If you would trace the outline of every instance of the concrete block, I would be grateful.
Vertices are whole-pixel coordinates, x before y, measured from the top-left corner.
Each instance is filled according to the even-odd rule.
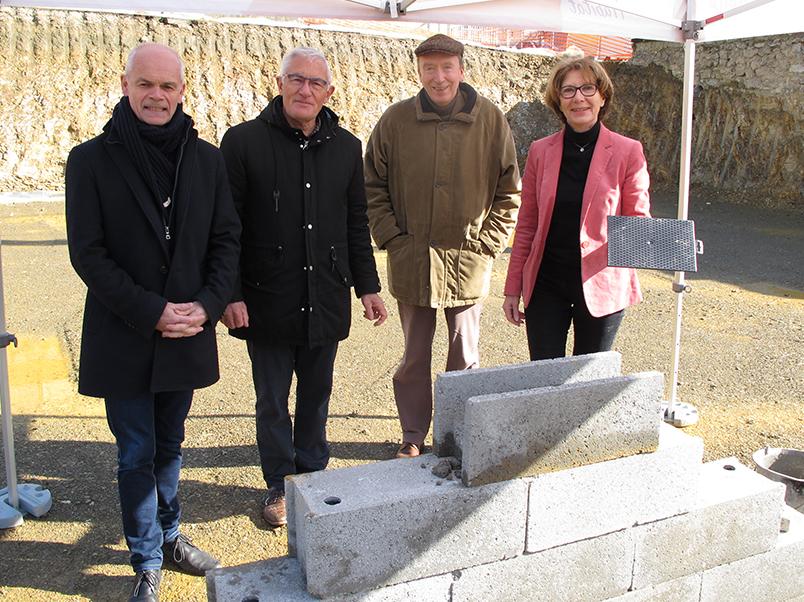
[[[627,593],[630,584],[634,549],[633,530],[629,529],[604,536],[553,548],[534,554],[528,554],[512,559],[472,568],[461,572],[460,577],[453,585],[451,602],[487,602],[501,600],[508,602],[596,602]]]
[[[298,556],[296,546],[296,529],[295,510],[296,506],[294,497],[295,489],[290,483],[286,481],[285,485],[285,495],[287,518],[287,523],[286,527],[288,547],[288,555],[295,558]]]
[[[440,460],[434,454],[427,454],[417,458],[401,459],[289,477],[286,482],[294,505],[288,519],[295,522],[295,550],[306,577],[308,592],[320,597],[359,592],[436,575],[516,556],[524,551],[528,483],[516,481],[469,489],[456,480],[442,480],[430,472]]]
[[[678,579],[642,589],[629,592],[623,595],[608,599],[604,602],[699,602],[702,578],[702,574],[698,573]]]
[[[784,601],[795,602],[804,602],[804,573],[801,569],[804,564],[804,516],[785,506],[783,515],[790,520],[790,529],[785,533],[781,533],[770,551],[720,566],[704,572],[701,594],[701,602],[776,602]]]
[[[434,452],[439,456],[450,456],[461,457],[461,441],[464,419],[464,407],[470,397],[600,379],[621,375],[621,356],[618,352],[606,352],[473,370],[446,372],[438,375],[434,385],[434,401],[433,434]]]
[[[766,552],[772,548],[778,539],[783,507],[784,485],[772,482],[740,464],[734,457],[702,465],[698,504],[691,512],[634,528],[637,532],[636,559],[634,570],[634,589],[643,588]]]
[[[475,486],[580,466],[640,453],[655,451],[658,447],[663,375],[657,371],[543,388],[474,397],[467,401],[461,440],[462,454],[462,477],[465,484]]]
[[[318,602],[319,598],[313,596],[307,592],[303,572],[297,559],[282,557],[248,564],[209,571],[206,576],[208,602]],[[326,602],[449,602],[450,590],[453,579],[452,575],[442,575],[352,595],[329,597]]]
[[[529,506],[526,551],[532,553],[552,547],[609,533],[641,523],[651,522],[690,511],[697,505],[703,443],[701,439],[689,436],[663,421],[660,426],[659,446],[657,451],[536,476],[530,479]]]

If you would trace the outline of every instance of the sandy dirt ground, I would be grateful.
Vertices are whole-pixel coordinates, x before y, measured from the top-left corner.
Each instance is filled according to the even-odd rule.
[[[115,477],[116,453],[101,401],[79,396],[75,389],[84,289],[68,263],[62,201],[6,197],[0,207],[7,330],[18,337],[20,346],[7,348],[18,482],[40,484],[52,494],[53,508],[41,518],[27,517],[21,527],[0,531],[0,599],[14,602],[74,600],[100,602],[128,599],[132,578],[120,523]],[[804,215],[694,199],[689,213],[706,248],[697,273],[687,275],[693,292],[685,294],[678,399],[696,406],[701,420],[684,431],[705,440],[705,461],[733,456],[751,467],[751,454],[764,446],[804,448],[804,261]],[[287,554],[285,529],[272,530],[261,520],[262,483],[254,441],[254,397],[245,345],[218,327],[222,377],[218,384],[198,392],[188,422],[180,493],[183,510],[183,531],[228,566]],[[355,301],[353,335],[340,346],[328,430],[332,454],[331,468],[392,458],[401,438],[390,380],[401,355],[402,341],[395,304],[385,295],[392,312],[387,324],[376,329],[363,319]],[[669,272],[641,271],[645,302],[629,310],[614,347],[622,353],[624,373],[658,369],[670,378],[674,301]],[[481,357],[484,367],[527,361],[525,332],[506,323],[502,313],[502,291],[508,260],[507,253],[495,261],[491,297],[486,301],[482,320]],[[205,580],[166,570],[161,593],[162,601],[200,602],[206,599]],[[675,218],[674,198],[656,198],[654,215]],[[444,366],[445,340],[441,323],[436,335],[434,370]],[[377,251],[378,264],[385,279],[385,256]]]

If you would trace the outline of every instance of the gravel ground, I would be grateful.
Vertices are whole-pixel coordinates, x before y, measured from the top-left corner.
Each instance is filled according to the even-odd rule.
[[[72,380],[77,356],[84,291],[67,259],[62,202],[34,202],[0,204],[8,330],[20,339],[19,349],[9,348],[18,482],[40,484],[52,493],[54,507],[41,519],[27,518],[22,527],[0,531],[0,599],[12,601],[127,600],[132,579],[121,531],[115,481],[115,451],[100,401],[76,395]],[[804,280],[804,215],[697,200],[689,212],[706,247],[696,274],[687,274],[692,293],[685,295],[678,400],[695,405],[701,420],[684,431],[705,440],[705,461],[734,456],[751,467],[751,453],[764,446],[804,448],[802,404],[804,400]],[[253,393],[245,345],[219,332],[222,378],[218,384],[198,392],[189,418],[180,493],[183,505],[183,531],[228,566],[283,555],[287,552],[285,529],[270,530],[261,518],[262,483],[254,444]],[[338,357],[328,433],[332,452],[331,468],[392,458],[401,438],[390,383],[403,347],[394,303],[388,323],[376,329],[363,319],[355,302],[353,335],[342,344]],[[624,373],[655,369],[670,374],[675,295],[671,291],[671,273],[644,271],[640,274],[646,301],[628,311],[614,348],[622,353]],[[500,308],[508,254],[495,262],[492,292],[483,312],[481,360],[484,367],[528,360],[524,331],[506,323]],[[200,602],[206,599],[205,580],[166,570],[161,594],[164,601]],[[662,217],[675,217],[672,197],[657,197],[653,214]],[[443,367],[445,350],[443,325],[439,325],[434,364]],[[384,253],[376,254],[384,279]]]

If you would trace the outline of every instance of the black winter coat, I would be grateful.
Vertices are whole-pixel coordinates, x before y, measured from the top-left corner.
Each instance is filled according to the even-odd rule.
[[[176,219],[172,233],[174,249],[170,256],[161,213],[151,187],[143,179],[110,122],[101,135],[72,149],[66,165],[66,218],[70,257],[75,270],[88,287],[83,326],[78,392],[92,397],[125,398],[156,392],[195,389],[215,383],[219,378],[215,326],[229,301],[236,276],[240,226],[232,201],[223,160],[217,148],[197,138],[197,132],[191,128],[183,146],[174,199]],[[202,332],[190,338],[164,339],[155,328],[168,301],[175,303],[200,301],[210,317]]]
[[[309,139],[288,124],[282,112],[282,96],[276,96],[257,118],[231,128],[224,136],[220,146],[226,162],[233,197],[243,228],[241,239],[240,276],[232,301],[245,301],[249,317],[249,327],[229,331],[235,337],[262,342],[316,346],[334,343],[348,337],[351,320],[350,286],[357,296],[381,291],[368,226],[361,143],[355,136],[337,125],[338,117],[324,106],[319,114],[320,128]]]

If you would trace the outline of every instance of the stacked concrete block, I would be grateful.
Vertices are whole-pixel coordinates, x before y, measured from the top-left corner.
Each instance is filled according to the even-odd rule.
[[[638,589],[705,570],[710,568],[769,551],[775,544],[779,535],[784,494],[784,487],[765,478],[743,466],[734,458],[705,464],[702,469],[698,505],[689,513],[637,527],[638,536],[634,569],[634,588]]]
[[[780,534],[774,546],[767,553],[754,555],[704,571],[700,602],[720,602],[726,600],[730,602],[804,602],[804,576],[801,571],[804,564],[804,516],[785,506],[784,513],[790,522],[789,531]]]
[[[702,579],[701,573],[654,585],[638,590],[633,590],[623,595],[608,599],[604,602],[700,602],[700,595]]]
[[[466,402],[461,441],[462,479],[466,485],[475,486],[565,469],[657,450],[659,437],[659,421],[664,376],[656,371],[638,374],[471,398]]]
[[[686,435],[670,425],[661,424],[658,451],[535,476],[530,479],[526,552],[532,553],[567,543],[595,537],[637,525],[687,513],[697,505],[703,446],[701,439]]]
[[[539,391],[486,394],[474,379],[479,370],[461,373],[471,385],[447,378],[449,420],[440,422],[452,446],[460,443],[468,485],[453,475],[437,477],[432,468],[450,464],[454,459],[427,455],[292,477],[287,482],[289,550],[297,556],[208,572],[209,598],[216,602],[306,602],[321,598],[331,602],[534,602],[804,602],[804,516],[792,512],[788,531],[781,534],[784,488],[730,459],[701,465],[702,442],[660,421],[656,394],[661,391],[661,374],[620,376],[617,354],[598,354],[592,358],[553,361],[541,374],[550,383]],[[550,425],[557,431],[541,456],[516,463],[509,462],[514,447],[528,448],[520,436]],[[550,459],[549,467],[581,461],[584,465],[519,477],[560,446],[569,460]],[[539,362],[497,370],[506,374],[499,381],[509,385],[540,370]],[[605,377],[561,382],[578,374],[571,367],[618,373]],[[599,461],[590,450],[607,446],[623,457]],[[494,482],[477,485],[495,464],[510,466],[494,473]],[[653,436],[655,452],[638,453]],[[495,453],[480,454],[483,437]],[[603,432],[610,441],[605,444],[594,438]],[[541,410],[541,423],[530,418]],[[585,435],[568,445],[579,431]]]
[[[593,354],[466,371],[458,371],[439,374],[434,385],[434,401],[433,434],[434,451],[437,455],[461,457],[465,405],[470,398],[485,395],[547,387],[619,376],[621,372],[621,355],[615,352],[604,352]]]
[[[632,530],[623,530],[611,534],[549,549],[535,554],[526,554],[513,559],[465,570],[453,586],[451,602],[491,602],[501,600],[508,602],[531,602],[543,600],[553,602],[596,602],[627,592],[631,582],[634,544]]]
[[[320,602],[320,598],[314,596],[307,592],[304,573],[297,558],[281,557],[207,572],[207,594],[209,602]],[[455,578],[451,573],[353,594],[340,595],[327,598],[327,602],[449,602],[451,589]]]
[[[384,462],[292,477],[287,483],[289,549],[297,556],[305,572],[309,591],[321,597],[361,591],[495,562],[620,531],[639,523],[686,513],[696,506],[702,442],[664,424],[657,452],[632,456],[572,469],[477,487],[465,487],[458,481],[436,477],[431,470],[440,460],[431,454],[417,458]]]
[[[288,522],[295,524],[291,544],[306,575],[308,592],[320,597],[358,592],[512,558],[522,553],[525,541],[528,482],[518,480],[467,489],[459,481],[441,479],[431,472],[440,459],[430,454],[419,457],[307,474],[289,478],[286,486],[293,504],[288,507]]]

